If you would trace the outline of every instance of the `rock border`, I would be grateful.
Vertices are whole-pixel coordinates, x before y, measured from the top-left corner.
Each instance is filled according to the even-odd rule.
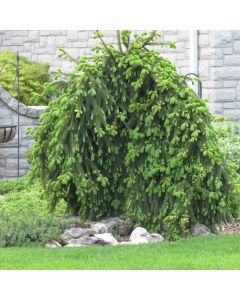
[[[40,115],[45,111],[48,106],[27,106],[22,103],[20,103],[19,106],[19,113],[20,115],[32,118],[39,118]],[[12,98],[8,92],[0,85],[0,100],[5,104],[11,109],[16,112],[18,111],[18,101],[14,98]]]

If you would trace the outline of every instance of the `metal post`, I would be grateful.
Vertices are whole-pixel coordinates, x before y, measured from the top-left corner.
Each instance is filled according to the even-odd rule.
[[[17,109],[18,117],[17,115],[18,125],[18,157],[18,173],[17,175],[19,179],[20,175],[20,116],[19,112],[20,104],[20,76],[19,59],[19,52],[17,52],[17,69],[16,67],[17,75],[17,95],[18,105]]]

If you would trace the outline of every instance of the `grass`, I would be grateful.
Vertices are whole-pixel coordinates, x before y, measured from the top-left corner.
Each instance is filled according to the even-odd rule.
[[[94,246],[82,248],[69,248],[55,249],[33,248],[4,248],[0,249],[0,269],[3,270],[9,269],[20,270],[68,270],[72,269],[79,270],[143,270],[153,269],[162,270],[207,269],[240,269],[240,235],[231,236],[221,236],[192,238],[187,240],[180,240],[174,243],[166,242],[158,244],[149,244],[134,246],[118,246],[106,247]]]

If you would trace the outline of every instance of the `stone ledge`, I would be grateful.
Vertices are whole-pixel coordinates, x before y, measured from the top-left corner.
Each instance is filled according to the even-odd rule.
[[[32,118],[39,118],[40,115],[44,112],[47,107],[48,106],[27,106],[21,103],[19,105],[19,114],[25,116]],[[11,109],[17,112],[18,106],[18,101],[10,96],[10,95],[0,84],[0,100],[1,100]]]

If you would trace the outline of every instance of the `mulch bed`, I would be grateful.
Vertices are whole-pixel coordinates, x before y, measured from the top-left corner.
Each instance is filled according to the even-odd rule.
[[[236,234],[240,234],[240,220],[234,220],[233,222],[225,225],[222,225],[220,230],[219,230],[218,234],[223,235],[229,235]]]

